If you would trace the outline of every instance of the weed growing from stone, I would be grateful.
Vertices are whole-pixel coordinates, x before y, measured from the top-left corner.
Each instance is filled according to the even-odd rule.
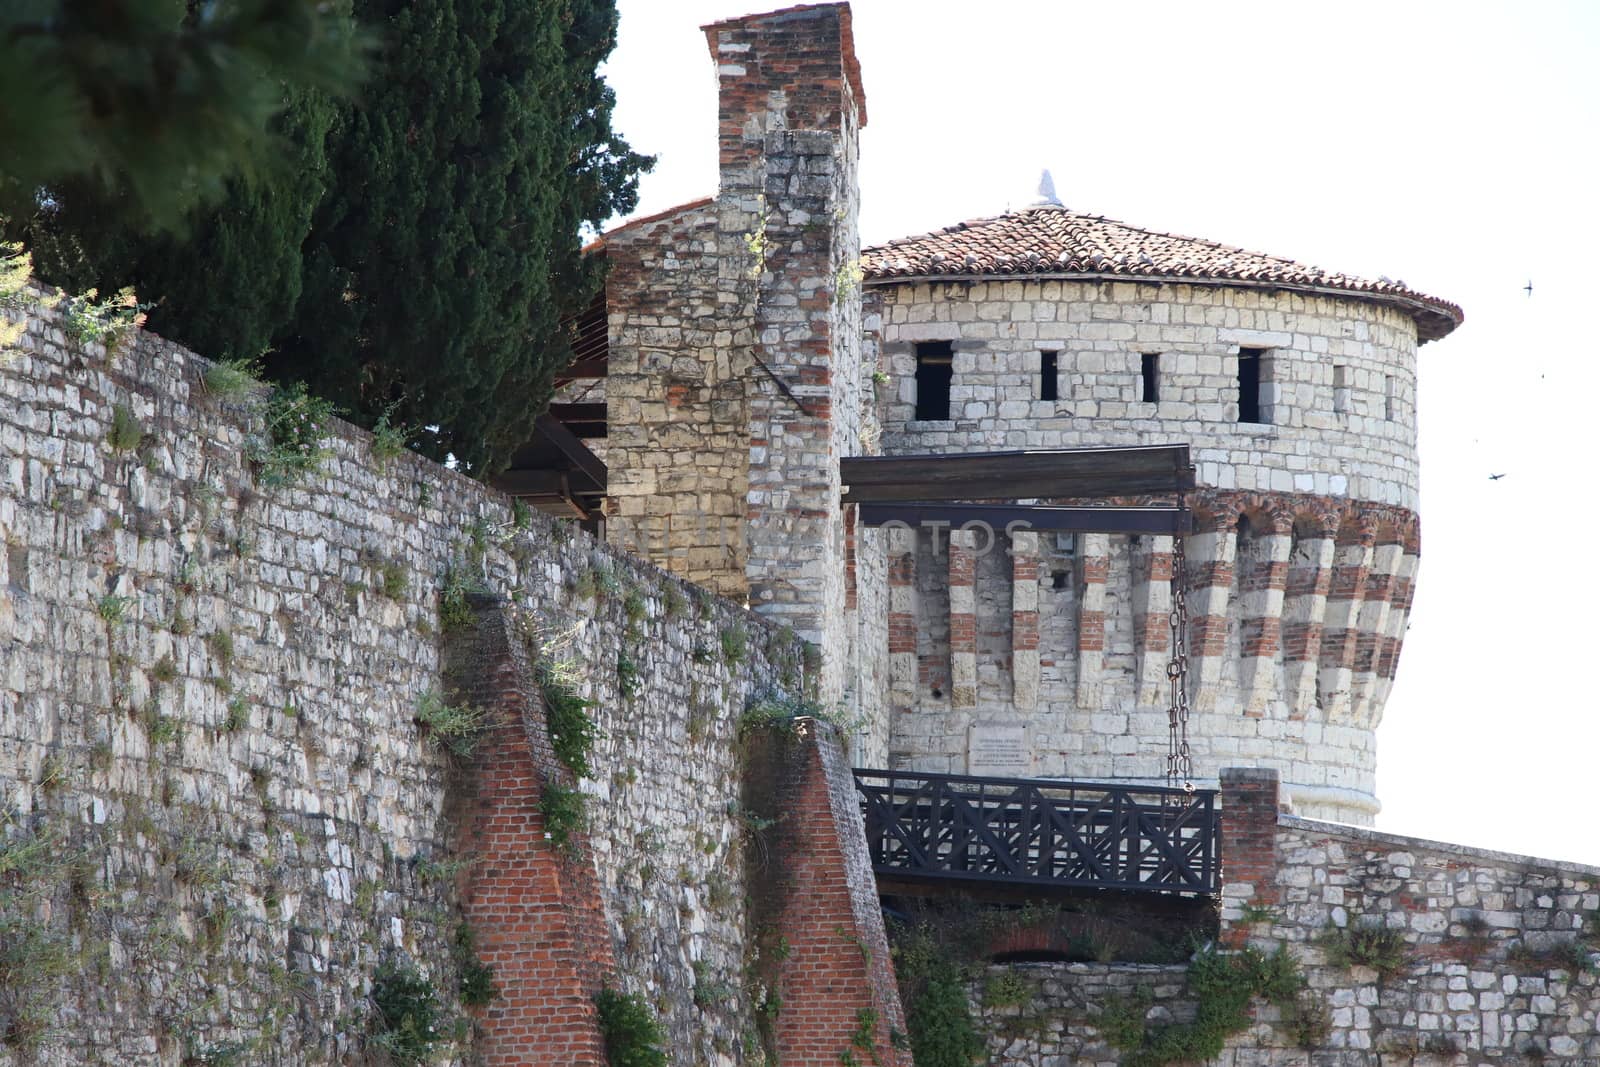
[[[258,359],[235,359],[214,363],[206,369],[203,379],[204,388],[207,394],[224,400],[235,399],[245,394],[256,384],[260,371]]]
[[[989,1008],[1022,1006],[1030,1002],[1037,992],[1036,987],[1017,971],[1009,970],[1001,974],[989,976],[984,983],[981,995],[981,1001],[984,1007]]]
[[[459,757],[469,756],[489,725],[489,717],[483,710],[472,706],[447,704],[437,692],[429,690],[421,697],[414,715],[415,720],[433,743]]]
[[[629,623],[635,625],[642,623],[649,616],[645,597],[637,590],[630,590],[624,600],[624,615]]]
[[[459,999],[462,1004],[469,1007],[484,1007],[500,994],[493,981],[493,969],[481,961],[476,952],[475,937],[471,927],[463,921],[456,928],[454,952],[459,972]]]
[[[532,514],[531,509],[523,500],[515,498],[512,501],[512,523],[515,529],[526,530],[532,526]]]
[[[382,594],[392,600],[401,600],[408,593],[409,579],[405,566],[396,561],[386,561],[379,566]]]
[[[1219,1055],[1227,1038],[1250,1027],[1249,1005],[1257,996],[1278,1006],[1286,1019],[1292,1019],[1299,1006],[1305,979],[1284,947],[1270,957],[1252,948],[1228,954],[1210,948],[1196,953],[1189,966],[1188,985],[1198,1004],[1193,1022],[1150,1025],[1145,1018],[1151,1002],[1147,993],[1108,1001],[1095,1024],[1108,1043],[1123,1050],[1123,1067],[1161,1067],[1173,1063],[1210,1061]]]
[[[373,439],[371,449],[372,455],[381,467],[386,467],[388,463],[406,452],[409,439],[413,433],[411,429],[393,422],[392,417],[395,405],[391,405],[380,414],[374,424],[372,429]]]
[[[113,408],[111,425],[107,433],[106,442],[113,452],[120,453],[132,452],[138,448],[144,436],[143,428],[127,406],[122,404],[115,404]]]
[[[156,701],[152,700],[146,704],[142,714],[142,723],[151,746],[155,747],[179,741],[183,737],[184,727],[182,721],[175,717],[162,714]]]
[[[131,597],[119,596],[108,594],[99,598],[97,602],[97,612],[102,620],[110,626],[116,626],[125,621],[127,608],[132,601]]]
[[[100,343],[105,346],[108,357],[114,356],[123,339],[139,324],[142,309],[131,288],[124,288],[111,297],[100,301],[98,289],[91,289],[67,302],[62,320],[63,332],[71,339],[81,344]]]
[[[595,997],[600,1027],[605,1044],[608,1064],[612,1067],[666,1067],[669,1061],[663,1047],[665,1036],[654,1013],[641,998],[605,987]]]
[[[381,965],[374,975],[371,998],[376,1011],[372,1043],[386,1052],[397,1067],[416,1067],[433,1062],[444,1044],[451,1040],[447,1031],[450,1022],[433,986],[414,965],[399,960],[390,960]]]
[[[1590,950],[1579,938],[1554,943],[1542,948],[1536,948],[1524,941],[1519,941],[1511,945],[1506,954],[1507,962],[1522,970],[1537,970],[1557,968],[1576,974],[1582,974],[1599,970],[1592,959]]]
[[[578,790],[550,783],[544,789],[540,802],[540,810],[544,817],[545,835],[554,847],[570,856],[576,848],[573,835],[583,829],[585,822],[585,808],[583,794]]]
[[[1409,967],[1411,960],[1407,944],[1401,931],[1374,924],[1353,924],[1344,928],[1329,926],[1317,940],[1324,949],[1329,963],[1335,967],[1366,966],[1377,971],[1382,978],[1392,977]]]
[[[594,571],[590,568],[577,576],[572,583],[572,593],[576,600],[585,601],[596,598],[599,590]]]
[[[547,729],[556,757],[580,778],[593,777],[589,756],[595,743],[601,735],[589,714],[594,703],[581,697],[573,686],[555,668],[540,666],[539,680],[545,704]]]
[[[33,294],[27,291],[33,268],[30,254],[21,244],[0,242],[0,310],[24,310],[33,300]],[[21,317],[15,322],[0,314],[0,363],[11,350],[26,330],[26,317]],[[52,307],[60,301],[58,296],[40,300],[45,307]]]
[[[266,426],[266,438],[253,441],[249,450],[252,461],[256,464],[260,483],[270,488],[290,486],[318,468],[330,452],[324,443],[330,432],[335,410],[331,402],[311,395],[303,382],[290,386],[275,387],[262,412]]]
[[[1241,922],[1248,924],[1277,921],[1278,912],[1273,908],[1252,903],[1247,903],[1242,906]]]
[[[746,659],[748,652],[748,633],[741,627],[735,626],[722,630],[720,636],[721,649],[724,662],[730,665],[740,664]]]
[[[470,861],[463,858],[450,858],[436,859],[429,857],[424,857],[417,860],[415,866],[417,877],[423,881],[437,883],[452,881],[462,870],[470,866]]]
[[[616,667],[619,691],[625,700],[630,700],[636,696],[641,687],[641,681],[639,675],[638,668],[627,654],[618,652]]]
[[[151,668],[150,677],[159,684],[168,684],[176,678],[176,665],[171,655],[165,655]]]
[[[231,733],[238,731],[248,724],[249,718],[247,703],[242,696],[234,696],[227,704],[227,714],[223,726],[225,731]]]
[[[447,632],[467,628],[473,624],[475,616],[468,599],[470,594],[482,592],[482,585],[462,568],[452,565],[445,572],[440,581],[438,603],[440,627]]]
[[[0,1042],[16,1051],[27,1052],[37,1048],[49,1032],[49,1024],[54,1013],[51,994],[57,979],[73,972],[76,962],[69,940],[30,918],[8,916],[0,920],[0,1014],[4,1019]]]
[[[724,981],[713,980],[709,963],[704,960],[695,960],[691,965],[694,977],[692,997],[694,1005],[702,1009],[713,1007],[731,999],[737,994],[732,984]]]
[[[37,788],[42,792],[47,793],[51,792],[66,783],[67,769],[65,758],[60,752],[53,752],[42,761],[40,771],[40,776]]]
[[[231,668],[235,653],[235,646],[230,632],[226,630],[216,630],[207,636],[206,641],[218,663],[225,670]]]

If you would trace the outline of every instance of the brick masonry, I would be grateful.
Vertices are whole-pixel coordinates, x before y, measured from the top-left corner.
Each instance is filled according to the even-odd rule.
[[[859,802],[849,764],[827,726],[805,719],[795,726],[799,736],[779,790],[779,850],[791,875],[785,881],[776,929],[789,948],[779,987],[785,1009],[775,1023],[778,1062],[796,1067],[832,1067],[850,1060],[892,1067],[911,1067],[910,1054],[898,1048],[894,1036],[906,1031],[859,812]]]
[[[489,1064],[528,1067],[552,1062],[601,1063],[606,1058],[593,1000],[603,984],[616,981],[615,958],[594,873],[594,856],[586,833],[575,834],[568,854],[558,849],[546,835],[540,801],[546,785],[575,786],[572,774],[556,760],[531,662],[509,613],[491,597],[476,598],[473,632],[453,640],[462,650],[450,666],[456,691],[490,714],[492,724],[464,771],[462,852],[474,858],[471,870],[463,877],[462,910],[475,931],[479,957],[493,968],[499,996],[482,1011],[482,1035],[476,1049]]]

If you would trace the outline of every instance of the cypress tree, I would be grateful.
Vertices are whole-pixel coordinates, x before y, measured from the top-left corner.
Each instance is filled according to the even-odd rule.
[[[611,132],[612,94],[595,71],[615,43],[615,0],[354,0],[354,18],[378,43],[361,93],[336,101],[327,89],[285,76],[255,85],[250,97],[259,107],[264,85],[276,95],[275,164],[223,182],[221,201],[189,214],[183,229],[153,233],[135,185],[98,167],[50,180],[43,208],[8,230],[31,247],[40,278],[71,288],[112,292],[131,284],[150,309],[150,327],[211,357],[264,357],[267,374],[282,381],[304,380],[356,420],[371,423],[381,413],[420,430],[419,448],[439,459],[453,454],[466,470],[483,477],[502,469],[548,400],[553,373],[571,357],[559,321],[584,307],[601,282],[598,266],[580,255],[580,231],[635,206],[637,175],[652,163]],[[233,0],[242,10],[298,10],[314,0]],[[168,0],[110,0],[112,4],[171,7]]]
[[[32,249],[37,276],[74,292],[95,288],[106,294],[131,285],[149,306],[147,327],[210,357],[249,359],[261,354],[294,311],[301,291],[302,245],[310,229],[312,212],[328,181],[324,140],[336,114],[334,101],[318,90],[295,90],[271,128],[280,156],[269,169],[248,179],[230,178],[220,203],[198,208],[179,229],[150,232],[129,215],[127,195],[104,193],[91,179],[77,178],[52,188],[53,209],[37,212],[18,233]]]
[[[595,69],[614,44],[616,14],[612,0],[360,0],[356,15],[388,42],[377,76],[358,105],[344,108],[330,139],[330,182],[304,247],[304,289],[294,321],[279,337],[267,365],[276,378],[304,378],[318,392],[366,421],[389,409],[395,421],[428,428],[419,447],[438,458],[452,453],[465,469],[482,477],[503,468],[549,398],[553,373],[571,356],[558,321],[587,303],[601,279],[580,254],[580,228],[633,208],[638,173],[652,162],[632,152],[610,129],[611,95]]]
[[[270,158],[267,125],[285,106],[285,88],[343,90],[359,76],[358,48],[338,7],[313,0],[70,0],[6,0],[0,12],[0,215],[26,220],[39,205],[43,189],[52,194],[76,183],[110,196],[120,219],[169,228],[197,204],[219,200],[230,177],[249,173]]]

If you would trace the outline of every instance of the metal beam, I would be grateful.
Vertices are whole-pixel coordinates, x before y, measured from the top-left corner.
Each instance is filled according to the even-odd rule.
[[[995,531],[1008,529],[1169,535],[1186,534],[1192,529],[1188,510],[1174,507],[1074,507],[1039,505],[967,504],[936,502],[863,503],[859,508],[859,522],[870,527],[899,523],[909,526],[945,525],[958,529],[969,524],[985,524]]]
[[[603,462],[577,437],[555,417],[546,412],[538,417],[535,428],[570,461],[576,469],[588,477],[599,490],[603,491],[607,485],[607,469]]]
[[[548,408],[549,413],[563,423],[581,422],[579,423],[605,422],[607,415],[607,405],[603,402],[572,402],[570,403],[551,403]]]
[[[842,500],[847,503],[1008,499],[1091,498],[1140,494],[1183,492],[1196,484],[1187,444],[1090,449],[941,454],[845,458],[841,462]]]

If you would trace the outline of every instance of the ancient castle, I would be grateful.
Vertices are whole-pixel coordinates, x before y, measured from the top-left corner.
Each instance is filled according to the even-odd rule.
[[[262,393],[223,394],[200,357],[147,335],[118,346],[75,332],[69,310],[18,306],[28,332],[0,367],[0,649],[0,760],[9,804],[0,859],[0,1063],[394,1063],[603,1064],[621,1040],[606,990],[656,1019],[671,1064],[910,1064],[918,1018],[901,1003],[880,904],[920,896],[982,900],[1220,899],[1220,945],[1282,955],[1296,988],[1259,998],[1208,1054],[1228,1063],[1600,1062],[1600,870],[1376,833],[1375,732],[1398,664],[1419,558],[1416,434],[1417,349],[1461,324],[1459,307],[1408,289],[1065,208],[1045,179],[1031,207],[862,250],[857,233],[857,134],[868,114],[847,5],[821,3],[706,26],[720,88],[717,195],[613,228],[590,251],[608,262],[606,291],[571,326],[577,355],[539,432],[492,490],[333,424],[322,469],[297,485],[263,485]],[[990,946],[967,998],[993,1064],[1154,1061],[1162,1034],[1197,1034],[1209,1012],[1183,966],[1087,957],[1026,923]],[[441,1031],[411,1046],[387,1008],[398,990]],[[448,715],[466,708],[483,715],[473,744],[451,747]],[[493,973],[497,997],[469,997],[472,974]],[[573,708],[594,733],[574,756]]]

